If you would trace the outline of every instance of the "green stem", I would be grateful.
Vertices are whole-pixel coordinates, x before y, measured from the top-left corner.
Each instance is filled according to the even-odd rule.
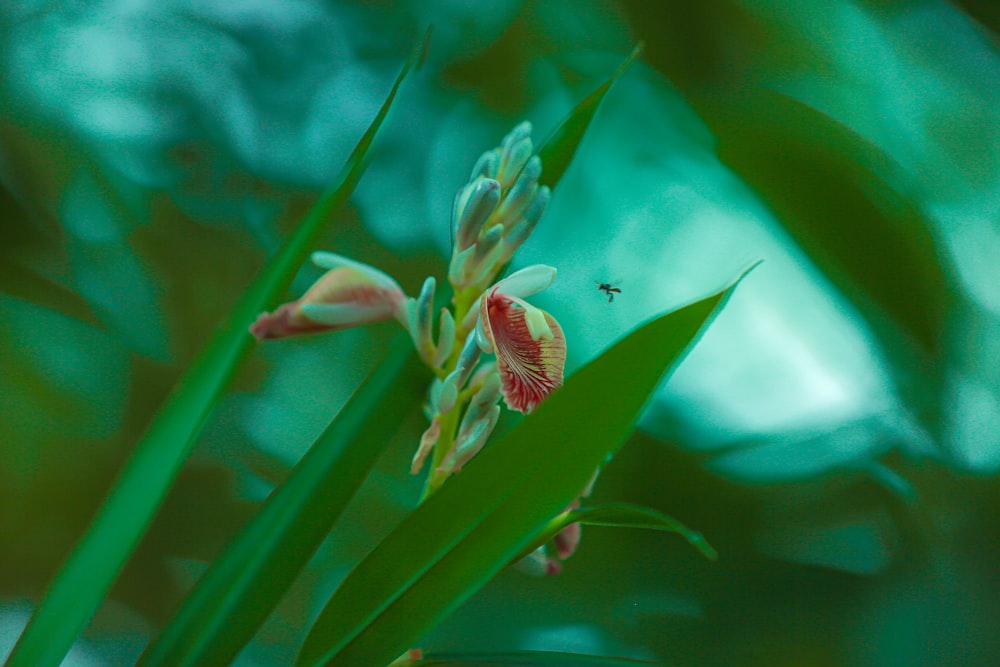
[[[426,478],[420,502],[424,501],[440,488],[449,475],[448,471],[438,471],[441,465],[454,444],[460,415],[465,404],[472,395],[468,393],[462,393],[453,408],[448,412],[441,415],[441,434],[432,452],[430,469]],[[473,289],[467,288],[455,292],[452,300],[454,307],[454,315],[457,325],[452,353],[440,371],[439,377],[445,377],[456,368],[468,332],[462,328],[461,324],[479,293]]]

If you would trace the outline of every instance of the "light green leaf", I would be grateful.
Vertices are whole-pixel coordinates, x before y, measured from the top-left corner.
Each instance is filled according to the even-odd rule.
[[[386,358],[354,395],[293,470],[288,479],[271,494],[258,513],[212,564],[160,635],[147,648],[137,664],[142,667],[229,664],[260,627],[337,520],[366,477],[403,418],[414,407],[429,379],[413,350],[409,336],[400,333]]]
[[[636,329],[598,358],[573,375],[528,418],[477,457],[404,520],[345,579],[320,614],[303,645],[298,660],[299,666],[385,664],[395,658],[482,586],[528,544],[579,494],[597,467],[624,442],[647,399],[669,369],[676,365],[729,295],[730,289],[658,318]]]
[[[60,663],[76,637],[94,613],[157,512],[211,408],[252,348],[252,339],[247,330],[258,314],[279,300],[333,214],[345,203],[364,172],[367,152],[404,78],[413,68],[425,47],[419,44],[397,78],[383,106],[347,160],[336,180],[321,196],[302,223],[246,291],[228,317],[183,376],[142,436],[99,512],[54,579],[45,596],[6,662],[9,667],[54,667]]]
[[[643,46],[641,43],[635,46],[630,54],[611,77],[580,102],[546,140],[538,152],[544,166],[540,182],[553,188],[568,167],[589,125],[601,103],[615,81],[623,75],[631,64],[641,53]]]

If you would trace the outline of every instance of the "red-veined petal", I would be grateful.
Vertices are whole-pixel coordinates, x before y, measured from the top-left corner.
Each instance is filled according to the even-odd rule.
[[[482,301],[481,312],[484,333],[494,348],[500,373],[504,398],[509,408],[525,413],[529,412],[562,383],[566,352],[565,338],[561,328],[553,317],[518,298],[501,293],[494,287]]]
[[[397,285],[374,280],[365,272],[352,267],[339,267],[328,271],[298,300],[282,305],[272,313],[262,313],[250,328],[251,333],[258,339],[280,338],[289,336],[326,331],[333,331],[386,320],[394,317],[404,321],[403,306],[406,296]]]

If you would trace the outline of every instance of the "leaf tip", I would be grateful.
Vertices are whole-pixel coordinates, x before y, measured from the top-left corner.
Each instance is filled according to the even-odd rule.
[[[757,259],[739,271],[737,277],[729,283],[723,291],[729,293],[730,293],[752,272],[759,266],[764,263],[764,259]]]
[[[434,24],[428,24],[422,37],[415,47],[413,53],[415,57],[419,54],[414,67],[414,71],[419,71],[423,66],[426,61],[429,51],[430,43],[434,28]]]
[[[695,533],[690,536],[690,541],[705,557],[714,562],[718,561],[718,553],[707,541],[701,533]]]

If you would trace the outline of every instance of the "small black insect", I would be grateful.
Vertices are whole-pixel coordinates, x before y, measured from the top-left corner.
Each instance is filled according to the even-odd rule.
[[[615,293],[620,295],[621,291],[618,287],[614,287],[609,283],[604,283],[597,281],[594,282],[598,286],[598,290],[607,293],[608,297],[608,303],[613,302]]]

